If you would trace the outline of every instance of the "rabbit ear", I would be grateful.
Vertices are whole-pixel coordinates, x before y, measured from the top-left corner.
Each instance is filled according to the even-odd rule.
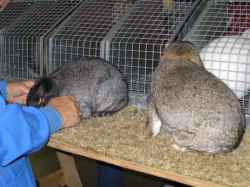
[[[191,62],[203,67],[204,67],[204,65],[199,54],[193,54],[195,55],[191,55],[189,59]]]
[[[194,45],[190,42],[186,41],[178,41],[171,44],[166,48],[162,51],[160,60],[162,61],[166,61],[166,60],[170,61],[181,60],[193,63],[203,67],[203,64],[199,54],[197,50]]]
[[[199,53],[196,47],[192,42],[188,41],[183,41],[183,44],[185,44],[187,48],[188,51],[190,50],[190,52],[187,52],[189,55],[189,59],[191,62],[201,66],[204,67],[204,66]]]

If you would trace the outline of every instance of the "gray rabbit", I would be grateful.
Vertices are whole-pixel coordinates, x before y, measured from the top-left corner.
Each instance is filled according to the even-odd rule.
[[[241,111],[240,103],[229,87],[216,77],[205,69],[201,60],[199,54],[192,43],[183,41],[178,41],[169,45],[164,51],[161,57],[161,61],[153,74],[151,99],[149,107],[147,127],[152,136],[156,136],[160,131],[161,127],[167,131],[173,138],[175,142],[174,148],[181,150],[189,149],[213,154],[231,151],[238,146],[244,133],[245,125],[245,119]]]
[[[64,65],[56,71],[51,74],[47,77],[38,80],[35,84],[31,89],[28,95],[27,100],[27,105],[39,107],[47,104],[50,98],[57,96],[68,95],[74,96],[80,105],[80,109],[82,118],[87,118],[91,116],[100,116],[118,111],[128,103],[128,96],[127,85],[120,72],[115,68],[102,59],[98,58],[90,58],[84,57],[76,63],[69,63]]]

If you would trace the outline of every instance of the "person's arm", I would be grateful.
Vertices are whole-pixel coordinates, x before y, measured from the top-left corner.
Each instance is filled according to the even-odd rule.
[[[49,135],[53,133],[59,129],[61,124],[61,119],[59,113],[58,113],[50,107],[46,107],[39,109],[32,107],[28,107],[17,104],[6,104],[2,96],[0,96],[0,164],[4,166],[22,156],[30,153],[40,149],[48,140]]]
[[[38,109],[32,107],[28,107],[17,104],[6,104],[5,99],[7,95],[7,81],[0,81],[0,164],[5,165],[13,161],[19,157],[34,151],[38,150],[47,142],[49,135],[53,133],[60,128],[61,122],[61,118],[59,114],[54,110],[50,107],[46,107]]]
[[[0,95],[1,95],[5,98],[6,98],[7,92],[7,82],[3,80],[1,81],[0,82]]]
[[[27,92],[33,84],[32,81],[28,81],[10,82],[0,81],[0,165],[6,165],[18,158],[38,150],[47,142],[49,136],[60,128],[67,128],[79,124],[80,120],[80,108],[74,97],[68,96],[63,96],[51,99],[48,104],[48,106],[38,109],[34,107],[29,107],[21,105],[26,103]],[[7,104],[6,100],[10,103],[21,103],[19,104]]]

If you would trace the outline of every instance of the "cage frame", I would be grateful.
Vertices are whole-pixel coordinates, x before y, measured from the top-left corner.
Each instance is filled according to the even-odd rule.
[[[0,62],[1,66],[3,66],[4,60],[4,56],[2,55],[4,52],[4,48],[3,44],[4,40],[3,34],[5,29],[9,27],[11,25],[18,19],[27,11],[33,6],[35,2],[30,0],[14,0],[10,2],[5,9],[0,12],[0,16],[4,16],[0,18],[3,19],[6,15],[9,19],[10,20],[6,21],[8,23],[3,23],[5,24],[1,26],[0,31]],[[3,67],[1,67],[0,73],[0,77],[3,78],[7,78],[3,69]],[[15,8],[21,8],[17,10]],[[19,4],[23,4],[24,5],[19,5]],[[13,6],[15,7],[12,7]]]
[[[72,1],[68,0],[69,1],[65,0],[66,4],[67,2],[72,3],[72,7],[68,6],[66,7],[70,8],[61,16],[57,18],[55,22],[49,22],[51,23],[49,27],[46,31],[41,31],[38,36],[35,36],[34,33],[30,34],[26,37],[27,32],[22,34],[18,33],[13,34],[12,28],[15,28],[15,26],[21,25],[22,22],[34,25],[34,20],[32,19],[29,20],[29,15],[32,15],[36,9],[40,10],[47,6],[54,6],[55,10],[56,8],[56,4],[62,2],[55,0],[38,0],[36,1],[32,1],[32,5],[16,19],[7,27],[6,27],[0,35],[0,38],[3,43],[1,44],[4,44],[3,40],[17,42],[18,39],[22,39],[24,44],[28,40],[24,40],[28,38],[28,39],[36,41],[35,43],[38,43],[38,45],[33,56],[36,59],[38,59],[39,67],[38,72],[35,73],[35,75],[32,75],[32,78],[37,78],[41,76],[43,76],[47,74],[47,59],[46,55],[48,54],[47,39],[48,35],[56,28],[60,25],[62,21],[70,15],[83,1],[84,0],[80,0],[74,2],[76,3],[73,5]],[[2,55],[1,58],[1,63],[2,63],[6,62],[5,58],[10,54],[6,54],[8,55]],[[27,76],[21,76],[16,79],[24,79],[31,78]],[[2,46],[1,49],[2,54],[4,54],[4,47],[6,46]],[[25,1],[17,1],[19,2],[26,3],[30,3],[30,1],[25,2],[27,1],[23,0]],[[37,28],[34,32],[37,32]],[[7,74],[7,78],[8,80],[8,76]],[[44,25],[46,24],[45,22]]]
[[[49,57],[47,61],[49,65],[47,66],[49,67],[48,72],[49,73],[53,72],[55,69],[53,68],[54,64],[53,59],[53,46],[54,48],[53,40],[54,40],[57,33],[61,30],[62,30],[65,25],[76,15],[73,14],[77,14],[78,9],[83,8],[80,6],[87,6],[89,2],[90,4],[93,3],[95,3],[90,0],[85,0],[79,7],[75,9],[73,13],[66,18],[60,26],[56,28],[53,32],[51,32],[48,38],[49,42],[49,56],[48,54]],[[119,26],[121,23],[126,17],[133,7],[127,2],[128,3],[125,12],[122,16],[126,16],[120,18],[117,23],[113,24],[112,26],[106,33],[100,41],[88,41],[91,42],[95,42],[99,44],[100,46],[97,50],[101,51],[100,52],[100,54],[98,57],[105,59],[103,60],[107,60],[107,54],[106,56],[108,50],[105,38],[114,34],[113,32],[115,32],[119,27]],[[85,37],[85,39],[81,41],[84,41],[84,43],[88,42]],[[117,0],[117,2],[121,2],[124,0]],[[98,2],[98,0],[95,1]],[[73,41],[73,39],[70,40]]]

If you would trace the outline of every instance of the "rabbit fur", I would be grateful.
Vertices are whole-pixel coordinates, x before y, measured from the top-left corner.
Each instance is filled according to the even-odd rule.
[[[241,35],[226,36],[217,38],[212,41],[207,45],[200,51],[200,55],[205,67],[208,71],[212,73],[219,78],[231,88],[239,99],[243,98],[247,93],[250,87],[250,75],[249,77],[250,71],[250,46],[249,31],[247,30]]]
[[[115,68],[104,60],[99,58],[90,58],[84,57],[76,63],[69,63],[64,65],[56,71],[51,74],[47,77],[38,80],[35,84],[31,89],[28,95],[27,100],[27,104],[33,106],[41,107],[47,104],[50,98],[57,96],[69,95],[74,96],[80,105],[80,109],[82,118],[87,118],[94,115],[100,116],[118,111],[125,106],[128,102],[128,96],[127,85],[120,72]]]
[[[239,145],[243,135],[245,127],[245,119],[241,111],[240,103],[234,93],[220,80],[210,73],[205,69],[198,52],[192,43],[183,41],[178,41],[169,45],[164,51],[161,57],[161,61],[153,74],[151,93],[151,97],[149,107],[147,124],[147,128],[152,136],[156,136],[160,131],[161,128],[167,131],[175,141],[174,147],[181,150],[189,149],[213,154],[231,151]]]

